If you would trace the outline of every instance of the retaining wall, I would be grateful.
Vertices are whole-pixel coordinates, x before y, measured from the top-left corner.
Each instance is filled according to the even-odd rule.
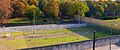
[[[92,40],[89,40],[85,41],[75,42],[63,44],[54,45],[41,47],[36,47],[32,48],[20,49],[23,50],[85,50],[91,48],[92,48],[93,44],[92,46],[93,42]],[[116,44],[120,43],[120,34],[119,36],[109,37],[104,38],[96,39],[96,47],[98,47],[108,45],[110,44],[110,38],[112,40],[112,44]],[[109,48],[105,48],[103,49],[107,49]]]

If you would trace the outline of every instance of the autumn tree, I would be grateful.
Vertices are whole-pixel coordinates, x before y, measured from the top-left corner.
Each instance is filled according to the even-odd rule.
[[[12,1],[12,5],[14,9],[15,10],[13,14],[15,14],[12,16],[17,17],[23,17],[23,16],[25,12],[26,5],[22,2],[20,1]]]
[[[33,5],[38,6],[39,0],[26,0],[29,5]]]
[[[46,13],[48,17],[51,17],[59,19],[58,14],[59,16],[60,11],[59,10],[59,6],[57,2],[55,1],[57,0],[49,0],[47,4],[44,9],[45,9]]]
[[[0,0],[0,21],[1,25],[7,18],[8,20],[9,16],[10,18],[13,11],[13,8],[11,7],[10,0]]]

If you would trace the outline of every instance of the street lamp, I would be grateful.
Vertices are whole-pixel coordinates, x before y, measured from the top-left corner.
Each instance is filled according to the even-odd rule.
[[[94,29],[93,40],[93,50],[95,50],[95,46],[96,36],[95,38],[96,31]]]
[[[113,26],[118,26],[119,23],[114,23],[112,24],[111,25],[111,32],[110,37],[111,35],[110,40],[110,50],[112,50],[112,40],[113,28],[112,30]]]
[[[35,10],[33,13],[33,33],[34,35],[34,31],[35,21]]]

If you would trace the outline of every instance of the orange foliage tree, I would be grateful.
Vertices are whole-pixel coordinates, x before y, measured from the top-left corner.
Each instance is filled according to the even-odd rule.
[[[0,21],[1,25],[7,18],[8,20],[9,16],[10,18],[13,11],[13,8],[11,7],[10,0],[0,0]]]
[[[45,9],[46,13],[48,17],[54,17],[58,19],[60,18],[58,16],[60,12],[59,9],[59,4],[55,1],[57,0],[49,0],[47,4],[44,9]]]
[[[17,17],[23,17],[23,15],[25,12],[25,6],[26,6],[23,2],[17,1],[12,1],[11,4],[12,2],[12,6],[15,11],[13,13],[14,15],[12,16]]]

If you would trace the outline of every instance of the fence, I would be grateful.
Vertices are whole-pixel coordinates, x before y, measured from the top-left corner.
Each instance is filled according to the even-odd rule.
[[[20,49],[23,50],[86,50],[92,48],[93,44],[92,46],[93,42],[93,40],[86,40],[88,41],[75,42],[63,44],[54,45],[41,47],[36,47],[32,48]],[[104,38],[96,39],[96,47],[98,47],[107,45],[111,44],[109,43],[111,38],[112,41],[112,44],[115,44],[120,43],[120,34],[119,36],[109,37]],[[109,45],[108,48],[103,48],[106,50],[110,49],[109,48]]]
[[[87,26],[87,24],[85,23],[81,23],[83,24],[64,24],[56,25],[58,24],[45,25],[38,25],[26,26],[22,26],[12,27],[8,27],[2,30],[0,30],[1,32],[4,31],[8,32],[12,32],[25,31],[38,30],[51,30],[63,28],[73,28],[78,27]]]
[[[102,28],[102,29],[110,30],[111,28],[117,30],[115,31],[116,32],[116,31],[119,32],[120,29],[120,22],[118,21],[113,20],[111,23],[110,21],[99,20],[100,19],[88,18],[88,17],[80,17],[79,19],[77,18],[78,16],[75,16],[75,20],[79,20],[80,19],[81,21],[88,23],[88,25],[93,26],[95,27],[96,26],[96,27]],[[81,19],[80,19],[81,18]]]
[[[108,22],[103,20],[96,19],[84,17],[83,16],[82,21],[94,24],[106,27],[116,29],[120,30],[120,25],[119,27],[120,22],[119,24],[118,21],[114,21],[114,19],[112,22]]]

